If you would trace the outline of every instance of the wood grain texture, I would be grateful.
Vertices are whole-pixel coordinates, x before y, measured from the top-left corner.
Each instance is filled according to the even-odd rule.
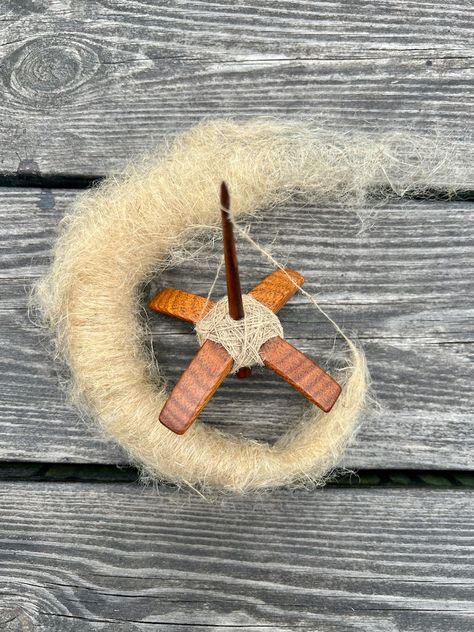
[[[189,323],[194,324],[205,316],[214,306],[214,302],[204,297],[199,296],[195,294],[172,288],[164,288],[148,304],[149,309],[168,316],[174,317]]]
[[[189,323],[194,324],[208,313],[215,303],[211,300],[193,293],[173,288],[164,288],[149,301],[148,308],[159,313],[179,319]],[[288,274],[298,286],[304,284],[304,278],[298,273],[286,267],[285,271],[277,270],[269,275],[250,290],[249,294],[274,312],[277,313],[297,291],[296,287],[287,276]],[[199,277],[195,280],[199,284]]]
[[[159,416],[160,422],[177,434],[183,434],[193,423],[201,413],[225,378],[231,371],[234,363],[230,355],[221,345],[210,340],[206,340],[197,352],[183,372],[176,384],[173,388],[169,397]]]
[[[316,295],[323,308],[350,333],[356,334],[366,350],[375,392],[381,407],[367,413],[358,439],[347,455],[346,466],[358,468],[473,468],[473,416],[472,412],[473,348],[472,342],[473,242],[474,209],[469,203],[414,202],[391,204],[375,210],[362,226],[355,215],[336,209],[285,205],[252,224],[252,235],[265,246],[277,236],[272,246],[275,256],[305,274],[305,288]],[[45,270],[59,219],[75,191],[3,189],[0,210],[0,348],[0,457],[10,460],[101,462],[124,462],[125,457],[118,449],[103,442],[68,406],[58,386],[58,368],[26,309],[28,287]],[[221,428],[259,439],[276,439],[302,413],[305,400],[270,372],[262,369],[247,381],[226,380],[206,409],[203,419]],[[279,314],[288,340],[331,371],[337,366],[339,347],[333,352],[334,332],[324,319],[297,294]],[[154,350],[165,375],[174,384],[198,347],[188,324],[150,314]],[[217,242],[214,256],[204,256],[200,267],[194,260],[169,270],[145,292],[143,305],[164,286],[175,286],[207,296],[222,248]],[[239,252],[244,292],[270,272],[265,262],[248,248]],[[222,277],[215,288],[215,298],[225,294],[225,282]],[[232,415],[227,414],[232,401]]]
[[[467,632],[472,629],[474,615],[472,554],[474,518],[472,493],[462,491],[329,489],[312,492],[278,493],[260,498],[203,499],[195,494],[162,488],[157,491],[129,486],[107,485],[11,483],[0,487],[0,568],[0,624],[5,632],[16,632],[20,630],[134,632],[151,629],[178,632],[207,628],[222,632],[252,631],[389,632]]]
[[[119,170],[130,157],[152,147],[166,135],[184,129],[206,117],[229,116],[244,118],[257,115],[304,116],[332,129],[385,130],[413,130],[461,141],[463,147],[473,128],[472,100],[474,88],[472,59],[474,10],[471,2],[391,0],[353,0],[349,3],[289,1],[235,4],[222,0],[210,3],[191,0],[169,2],[87,0],[64,9],[63,2],[36,3],[8,2],[0,18],[1,79],[0,86],[0,114],[1,170],[7,173],[78,174],[99,175]],[[459,178],[467,186],[472,185],[472,169],[468,159]]]
[[[297,292],[297,286],[302,286],[304,282],[304,278],[301,274],[287,267],[283,270],[276,270],[251,289],[249,293],[250,295],[275,313],[278,313],[286,304],[289,300]]]
[[[459,172],[442,168],[431,183],[436,189],[456,184],[473,190],[472,161],[465,150],[472,144],[474,7],[471,2],[353,0],[349,3],[286,1],[250,3],[132,0],[91,0],[75,3],[10,0],[0,10],[0,184],[16,174],[17,182],[30,182],[36,176],[88,178],[120,170],[130,156],[151,148],[165,137],[208,117],[271,115],[311,118],[331,129],[418,131],[454,140],[462,158]],[[246,500],[237,497],[207,499],[162,487],[156,490],[113,485],[2,483],[0,487],[0,629],[10,632],[41,630],[52,632],[135,632],[149,630],[282,631],[361,632],[463,632],[473,629],[473,494],[456,490],[335,490],[283,493]],[[388,205],[366,220],[371,230],[361,231],[355,218],[337,209],[286,206],[253,228],[259,242],[278,233],[279,257],[303,271],[322,306],[349,331],[355,330],[365,346],[380,407],[367,414],[360,437],[347,456],[348,467],[473,468],[472,204],[413,203]],[[58,387],[58,373],[25,308],[28,287],[46,267],[57,222],[74,191],[2,190],[0,225],[0,459],[124,463],[123,453],[94,435],[68,406]],[[208,423],[260,439],[278,437],[301,411],[301,398],[267,370],[242,384],[228,379],[205,412]],[[282,314],[285,331],[300,349],[337,366],[340,350],[329,325],[297,296]],[[150,315],[153,346],[165,373],[173,382],[194,352],[192,335],[185,324]],[[196,262],[181,265],[144,290],[142,307],[164,284],[206,294],[215,269],[211,257],[196,274]],[[268,271],[254,252],[244,252],[241,260],[244,283],[250,287]]]
[[[325,412],[330,412],[341,392],[341,388],[337,382],[312,360],[285,340],[279,337],[273,337],[263,344],[260,350],[260,355],[264,362],[265,366],[273,371],[287,382],[301,394]]]

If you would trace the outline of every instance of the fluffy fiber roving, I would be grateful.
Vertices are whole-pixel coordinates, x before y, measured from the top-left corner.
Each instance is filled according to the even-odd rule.
[[[350,341],[342,394],[331,412],[326,415],[312,406],[301,420],[289,421],[286,433],[272,445],[227,434],[198,420],[184,436],[175,435],[157,420],[168,394],[157,361],[145,343],[146,333],[140,314],[139,289],[168,263],[174,252],[188,246],[195,238],[218,224],[220,215],[217,192],[222,179],[230,185],[235,220],[262,210],[278,213],[278,204],[296,193],[311,201],[331,200],[342,205],[360,204],[373,186],[394,186],[413,189],[423,174],[398,136],[386,136],[377,140],[322,131],[304,123],[262,119],[241,122],[221,120],[202,123],[174,140],[146,163],[129,167],[121,177],[107,179],[98,187],[80,194],[62,221],[51,268],[38,285],[36,293],[44,316],[54,334],[59,354],[69,364],[71,375],[71,395],[74,401],[87,409],[104,431],[126,449],[130,457],[150,477],[196,486],[245,491],[298,483],[320,483],[337,464],[343,450],[354,433],[366,398],[367,374],[364,353]]]

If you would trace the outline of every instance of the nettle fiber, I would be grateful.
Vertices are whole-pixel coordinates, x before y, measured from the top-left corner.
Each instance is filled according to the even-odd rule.
[[[191,247],[193,240],[218,226],[220,217],[217,191],[223,179],[229,184],[235,219],[273,208],[296,193],[311,201],[361,205],[372,186],[398,186],[400,191],[416,188],[417,181],[427,182],[412,145],[407,147],[397,135],[377,140],[325,132],[299,122],[259,119],[241,123],[222,120],[203,123],[184,134],[147,162],[130,167],[122,177],[106,179],[98,188],[82,193],[62,222],[51,268],[37,286],[37,295],[45,318],[54,332],[58,352],[71,368],[71,398],[93,415],[102,429],[128,451],[131,459],[153,478],[207,487],[244,491],[298,483],[321,483],[338,462],[343,450],[354,433],[366,397],[367,375],[364,355],[350,340],[348,365],[342,380],[343,392],[329,415],[313,407],[272,446],[224,433],[198,420],[184,436],[176,436],[157,420],[167,397],[165,382],[146,342],[147,333],[140,317],[139,291],[144,283],[171,262],[174,253]]]

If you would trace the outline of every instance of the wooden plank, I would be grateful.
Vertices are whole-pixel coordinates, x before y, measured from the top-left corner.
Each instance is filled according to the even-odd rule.
[[[0,489],[0,536],[2,543],[0,555],[0,618],[3,630],[38,629],[51,631],[108,630],[134,632],[150,629],[180,631],[209,627],[218,631],[297,630],[322,630],[326,632],[417,632],[428,630],[462,632],[472,630],[474,613],[472,552],[474,519],[472,493],[460,491],[330,489],[314,492],[278,493],[258,498],[203,499],[192,493],[161,488],[159,492],[149,489],[137,490],[136,486],[65,484],[3,483]]]
[[[1,79],[0,90],[2,172],[72,175],[97,174],[119,170],[130,156],[141,153],[166,136],[210,116],[248,117],[258,115],[305,116],[333,129],[386,130],[414,130],[460,141],[464,148],[473,127],[472,97],[474,88],[472,58],[474,8],[471,3],[460,2],[389,0],[385,2],[353,0],[350,4],[294,1],[247,3],[176,1],[164,3],[123,1],[112,6],[97,0],[86,0],[65,10],[61,2],[41,5],[41,18],[33,5],[10,1],[0,20]],[[469,159],[461,164],[460,184],[473,185]]]
[[[356,331],[366,351],[380,408],[368,413],[356,444],[348,452],[346,464],[350,467],[391,468],[473,468],[472,361],[472,218],[474,207],[468,203],[415,202],[408,204],[392,204],[378,210],[370,219],[370,227],[361,233],[359,219],[343,210],[283,206],[276,215],[267,214],[252,225],[252,234],[264,244],[271,241],[274,254],[306,276],[306,289],[317,294],[322,306],[350,332]],[[3,255],[0,276],[0,333],[2,352],[0,362],[0,457],[9,460],[124,462],[124,457],[118,449],[107,445],[69,409],[58,387],[58,371],[26,310],[28,284],[45,270],[57,223],[74,191],[4,190],[0,216],[0,247]],[[264,369],[243,382],[228,378],[204,412],[206,421],[233,432],[242,432],[257,439],[275,439],[300,415],[305,403],[295,391]],[[329,324],[297,294],[279,314],[289,341],[332,372],[338,355],[333,353],[334,333]],[[153,344],[165,374],[174,384],[198,347],[189,325],[157,314],[150,314]],[[143,304],[163,286],[173,286],[207,295],[221,251],[217,243],[214,262],[211,255],[168,271],[159,282],[151,283]],[[244,290],[249,289],[271,271],[263,260],[242,242],[239,249]],[[218,282],[213,298],[219,298],[225,291],[224,277]],[[290,230],[298,220],[299,231]]]

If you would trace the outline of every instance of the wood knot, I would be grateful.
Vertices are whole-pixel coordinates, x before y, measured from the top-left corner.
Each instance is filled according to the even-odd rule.
[[[30,102],[35,106],[52,104],[56,107],[91,78],[98,70],[100,62],[96,51],[83,43],[59,36],[44,36],[29,41],[13,53],[6,62],[8,79],[11,90],[25,100]]]
[[[36,617],[35,606],[34,604],[9,604],[4,599],[2,605],[0,608],[0,629],[4,630],[9,630],[17,632],[32,632],[36,629],[34,621]]]

